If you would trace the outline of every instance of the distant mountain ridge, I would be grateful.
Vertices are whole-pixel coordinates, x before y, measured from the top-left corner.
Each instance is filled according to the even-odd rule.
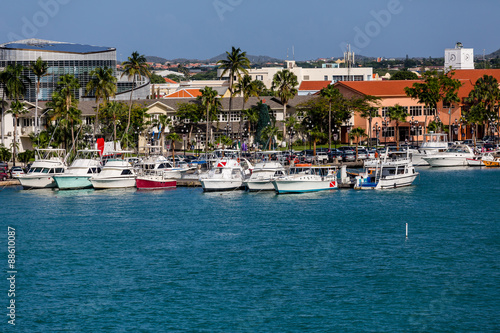
[[[188,62],[193,63],[199,62],[206,63],[215,63],[220,60],[228,58],[225,52],[221,54],[216,56],[205,60],[195,59],[178,58],[170,60],[166,59],[162,57],[154,56],[146,56],[146,62],[163,63],[167,62],[178,63],[184,63]],[[251,63],[256,64],[269,63],[273,63],[277,62],[279,63],[283,62],[283,60],[267,56],[259,55],[258,56],[252,55],[247,55],[247,57]]]

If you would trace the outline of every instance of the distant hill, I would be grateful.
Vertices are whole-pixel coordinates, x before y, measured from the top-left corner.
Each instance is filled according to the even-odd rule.
[[[491,59],[495,58],[500,57],[500,49],[498,49],[498,50],[487,55],[486,56],[487,59]]]
[[[259,55],[257,56],[253,55],[247,55],[247,57],[250,61],[251,63],[255,64],[259,64],[271,62],[283,62],[283,60],[267,56]],[[227,53],[223,53],[219,55],[206,60],[207,61],[211,63],[214,63],[220,60],[226,59],[227,57]]]
[[[193,63],[197,62],[208,63],[214,63],[222,59],[226,59],[226,52],[219,55],[205,60],[195,59],[178,58],[170,60],[161,57],[153,56],[146,56],[147,62],[162,63],[162,64],[166,62],[179,63],[193,62]],[[283,62],[283,60],[278,59],[267,56],[263,56],[261,55],[257,56],[251,55],[247,55],[247,57],[251,63],[256,64],[262,64],[270,62]]]
[[[146,56],[146,61],[148,62],[159,63],[163,64],[169,60],[166,59],[161,57],[153,56]]]

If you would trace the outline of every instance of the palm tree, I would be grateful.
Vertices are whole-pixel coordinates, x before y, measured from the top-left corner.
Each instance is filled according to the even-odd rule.
[[[15,166],[15,162],[17,153],[17,124],[19,116],[19,115],[27,113],[29,111],[25,108],[25,104],[19,101],[19,100],[15,100],[11,102],[11,107],[9,111],[7,111],[7,112],[12,114],[14,118],[14,140],[12,145],[13,153],[13,166]]]
[[[165,143],[164,134],[166,129],[172,122],[171,117],[170,119],[167,115],[161,114],[158,118],[158,122],[160,134],[160,136],[162,151],[163,153],[164,147],[164,141]]]
[[[48,66],[47,62],[44,62],[41,57],[38,57],[36,61],[35,62],[31,64],[30,68],[31,70],[37,78],[36,87],[36,96],[35,101],[36,99],[35,110],[35,119],[34,126],[35,132],[37,132],[39,127],[38,120],[38,98],[40,91],[40,86],[41,78],[47,75],[48,75]]]
[[[418,82],[414,83],[412,87],[405,87],[405,91],[406,95],[413,99],[417,99],[419,103],[424,104],[426,110],[424,112],[425,117],[424,124],[424,129],[428,128],[427,127],[427,116],[431,114],[430,110],[436,110],[439,99],[439,90],[440,90],[438,77],[437,76],[437,71],[428,71],[423,74],[424,79],[423,83]]]
[[[175,132],[171,132],[166,136],[166,140],[171,140],[172,146],[172,155],[173,165],[175,168],[175,141],[179,141],[181,140],[180,136],[176,133]]]
[[[474,133],[477,133],[477,124],[487,124],[498,117],[497,112],[497,106],[500,101],[500,91],[497,80],[491,76],[485,75],[476,81],[474,88],[469,94],[465,101],[470,107],[464,117],[470,124],[474,124],[476,126]],[[476,135],[474,135],[474,140],[476,139]]]
[[[331,144],[332,124],[332,104],[338,104],[338,103],[343,101],[344,99],[343,95],[341,94],[339,90],[335,88],[331,83],[327,87],[323,88],[320,92],[320,96],[328,101],[329,106],[328,123],[328,139],[329,149],[331,149]]]
[[[25,67],[19,64],[14,65],[7,65],[5,72],[5,88],[7,93],[7,97],[16,101],[23,97],[27,89],[26,84],[30,84],[31,80],[27,76],[23,74]]]
[[[275,136],[277,136],[278,132],[279,132],[278,128],[273,125],[269,125],[262,130],[262,135],[268,140],[269,144],[269,150],[272,150],[271,145]]]
[[[75,90],[81,88],[77,78],[71,74],[65,74],[59,78],[57,90],[59,94],[63,99],[65,104],[66,120],[71,128],[72,146],[75,153],[76,151],[75,139],[74,132],[74,125],[75,121],[78,121],[76,105],[79,104],[75,98],[74,93]]]
[[[358,148],[359,140],[361,137],[365,137],[366,135],[365,129],[364,129],[360,127],[356,127],[351,130],[349,134],[351,138],[355,138],[356,140],[356,160],[358,160]]]
[[[130,126],[131,118],[131,114],[133,93],[135,88],[137,76],[145,76],[149,78],[151,75],[151,73],[146,62],[146,57],[143,55],[141,55],[136,51],[132,53],[131,57],[128,57],[128,60],[122,63],[124,71],[121,76],[127,76],[129,80],[132,79],[133,83],[132,89],[130,97],[130,101],[128,119],[127,125],[124,133],[127,134]]]
[[[99,101],[102,97],[105,106],[109,100],[109,98],[115,96],[117,89],[116,83],[117,79],[113,74],[112,68],[104,67],[98,67],[90,72],[90,79],[86,86],[87,96],[93,92],[95,97],[97,108],[96,113],[96,117],[94,126],[93,137],[95,138],[98,128],[99,106],[100,108]],[[114,139],[116,142],[116,137]]]
[[[121,107],[120,103],[115,101],[111,101],[106,107],[107,111],[109,111],[112,113],[113,123],[113,134],[114,150],[116,151],[116,138],[117,118],[117,111],[119,111]]]
[[[407,108],[403,107],[398,104],[395,104],[397,105],[388,108],[388,115],[390,120],[396,122],[396,140],[397,150],[399,150],[399,123],[402,122],[406,122],[407,118],[409,115],[407,112]]]
[[[202,104],[205,108],[206,112],[206,133],[205,154],[208,150],[209,134],[209,128],[211,119],[213,119],[221,108],[221,104],[218,98],[218,94],[215,90],[210,87],[206,87],[203,89],[199,89],[202,95],[198,97]]]
[[[242,94],[243,96],[243,104],[242,109],[244,112],[245,108],[245,104],[247,103],[250,96],[254,96],[256,97],[258,96],[258,92],[256,89],[257,87],[253,82],[250,75],[245,74],[243,78],[234,85],[235,91],[234,89],[234,94]],[[240,115],[240,121],[238,133],[239,132],[240,134],[242,125],[243,119],[242,115],[241,117]]]
[[[286,112],[287,104],[290,99],[294,98],[298,91],[296,87],[298,86],[297,76],[293,73],[285,69],[276,73],[273,78],[272,86],[272,90],[277,92],[276,93],[280,99],[283,105],[283,120],[286,121]],[[286,141],[286,127],[284,124],[283,136]]]
[[[380,98],[370,95],[365,95],[359,98],[352,98],[350,101],[350,105],[353,110],[359,112],[360,116],[365,119],[368,119],[369,124],[368,125],[368,138],[371,139],[371,134],[372,122],[373,118],[378,117],[378,108],[375,107],[375,105],[378,105]]]
[[[226,51],[226,59],[222,59],[217,62],[219,68],[223,70],[220,77],[222,77],[229,72],[229,89],[230,93],[229,108],[229,114],[230,116],[232,109],[232,100],[234,93],[234,80],[235,76],[240,80],[242,79],[241,74],[249,74],[246,68],[250,68],[250,61],[246,56],[246,52],[242,52],[240,48],[235,48],[233,45],[231,52]],[[228,115],[228,124],[229,122],[229,117]]]

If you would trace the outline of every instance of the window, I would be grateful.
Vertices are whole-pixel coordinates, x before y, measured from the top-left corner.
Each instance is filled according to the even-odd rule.
[[[363,76],[361,75],[354,75],[353,77],[353,81],[363,81]]]
[[[333,75],[332,77],[332,81],[335,82],[342,81],[342,78],[344,78],[340,75]]]
[[[424,115],[435,115],[435,109],[430,107],[424,107]]]
[[[383,127],[382,129],[382,137],[394,137],[395,133],[395,128],[393,127],[387,127],[385,132]]]
[[[387,117],[388,115],[388,108],[390,107],[382,107],[381,110],[381,117]]]
[[[324,75],[324,80],[327,81],[328,81],[328,76],[326,75]]]
[[[263,75],[256,75],[256,80],[263,81]]]
[[[230,121],[233,122],[239,122],[241,117],[239,111],[232,111],[230,115]]]
[[[226,122],[228,121],[228,117],[227,112],[225,112],[218,115],[219,122]]]
[[[307,81],[308,79],[309,81],[309,75],[304,75],[303,80]]]
[[[410,116],[421,116],[422,114],[422,106],[410,106],[409,109]]]

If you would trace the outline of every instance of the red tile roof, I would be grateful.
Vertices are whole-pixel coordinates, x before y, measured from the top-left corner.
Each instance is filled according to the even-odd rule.
[[[199,89],[182,89],[165,96],[164,98],[194,98],[202,95]]]
[[[164,79],[166,83],[171,83],[176,84],[179,83],[169,78],[165,77],[164,78]]]
[[[452,78],[459,79],[466,79],[471,80],[472,84],[475,84],[477,80],[485,75],[493,76],[495,78],[500,82],[500,69],[471,69],[469,70],[454,70],[455,74]]]
[[[370,95],[380,97],[385,97],[406,96],[404,89],[406,87],[411,87],[413,83],[420,82],[424,82],[421,80],[388,80],[384,81],[341,81],[336,83],[335,87],[343,86],[349,89],[365,95]]]
[[[318,91],[328,86],[331,82],[329,81],[302,81],[299,87],[299,91]]]

